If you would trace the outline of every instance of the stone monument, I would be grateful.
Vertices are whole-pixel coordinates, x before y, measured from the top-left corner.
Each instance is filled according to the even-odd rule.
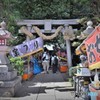
[[[6,55],[9,51],[10,49],[9,45],[8,47],[7,44],[7,40],[11,38],[11,33],[6,30],[6,24],[3,20],[3,22],[1,22],[0,27],[0,97],[9,97],[14,96],[15,93],[18,88],[19,85],[20,87],[21,83],[21,77],[19,76],[17,76],[17,71],[12,68],[10,64],[9,60]]]

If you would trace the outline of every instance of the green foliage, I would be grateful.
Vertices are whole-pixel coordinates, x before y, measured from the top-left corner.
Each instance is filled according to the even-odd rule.
[[[16,1],[18,0],[0,0],[0,22],[4,20],[7,24],[7,26],[8,30],[12,33],[16,32],[15,31],[16,20],[20,18],[20,13],[17,9],[16,6],[17,2]]]
[[[72,44],[72,46],[77,47],[82,43],[78,41],[79,42],[74,41]]]
[[[20,74],[22,76],[24,72],[24,67],[23,69],[24,65],[24,62],[21,58],[17,57],[15,58],[11,57],[9,58],[11,63],[14,69],[15,68],[17,71],[19,76]]]
[[[0,0],[0,21],[4,20],[5,22],[6,20],[8,30],[12,33],[15,33],[12,35],[18,36],[18,26],[16,24],[16,20],[23,19],[71,19],[76,18],[81,19],[80,22],[83,26],[83,30],[84,29],[88,20],[93,20],[94,25],[98,25],[99,22],[100,24],[100,0]],[[15,41],[11,43],[15,43],[15,45],[22,42],[22,41],[16,40],[16,43]],[[62,43],[62,39],[60,39],[61,41]],[[23,36],[22,39],[23,41]]]
[[[74,18],[82,18],[86,16],[90,18],[93,17],[98,16],[99,18],[100,8],[100,0],[87,0],[89,1],[85,0],[0,0],[0,5],[1,3],[0,8],[1,8],[0,15],[1,15],[0,17],[5,18],[7,21],[11,26],[13,24],[10,24],[12,22],[13,23],[15,23],[15,20],[22,18],[25,19],[57,19]],[[8,21],[11,21],[11,22],[10,23]],[[94,9],[91,8],[95,7],[94,8]]]
[[[55,19],[72,18],[83,17],[85,14],[85,16],[90,15],[87,13],[90,13],[90,9],[89,7],[90,1],[84,0],[48,0],[50,1],[46,0],[2,0],[2,2],[4,5],[6,10],[5,11],[6,16],[8,13],[10,17],[11,20],[12,18],[12,20],[16,18],[17,19],[21,17],[25,19]],[[9,6],[9,10],[8,8]]]
[[[20,36],[16,36],[16,39],[11,40],[13,39],[8,40],[8,44],[11,46],[15,46],[21,44],[23,43],[21,42],[26,40],[24,39],[27,37],[23,36],[25,37]]]

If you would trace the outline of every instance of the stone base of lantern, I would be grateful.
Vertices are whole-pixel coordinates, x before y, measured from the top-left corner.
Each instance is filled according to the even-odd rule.
[[[0,81],[0,97],[10,97],[14,96],[16,92],[19,88],[19,87],[21,84],[21,78],[22,77],[18,76],[17,77],[9,81]]]
[[[14,67],[11,66],[9,61],[8,58],[7,58],[5,53],[3,52],[1,53],[0,51],[0,97],[10,97],[14,96],[17,90],[18,89],[19,89],[20,84],[21,86],[21,80],[22,80],[21,76],[17,76],[17,71],[12,68]]]

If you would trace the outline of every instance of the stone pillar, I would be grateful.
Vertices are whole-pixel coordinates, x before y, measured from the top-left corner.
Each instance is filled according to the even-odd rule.
[[[27,25],[27,28],[30,33],[31,30],[31,26],[29,25]],[[28,36],[26,36],[26,40],[27,42],[30,41],[30,37]]]
[[[71,26],[70,27],[67,25],[65,25],[65,27],[63,31],[64,31],[63,34],[64,35],[64,39],[66,42],[66,47],[67,55],[67,59],[68,67],[70,68],[72,65],[72,58],[71,51],[70,40],[73,40],[75,36],[74,37],[74,33],[73,30]]]
[[[70,40],[67,39],[66,42],[66,47],[67,55],[67,59],[68,67],[70,68],[72,65],[72,60],[71,49],[70,44]]]

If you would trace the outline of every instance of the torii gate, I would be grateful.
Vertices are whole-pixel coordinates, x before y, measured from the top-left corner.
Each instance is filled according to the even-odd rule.
[[[67,20],[23,20],[17,21],[17,25],[22,26],[26,26],[29,32],[31,33],[35,33],[37,32],[33,29],[35,28],[32,28],[33,24],[35,26],[39,26],[37,27],[41,26],[42,28],[41,27],[40,31],[45,34],[48,33],[50,34],[56,32],[56,29],[53,28],[56,26],[65,26],[71,25],[69,26],[74,25],[80,24],[76,21],[79,19],[69,19]],[[72,65],[71,54],[70,43],[70,39],[66,39],[67,54],[68,61],[67,59],[68,63],[68,67],[71,67]],[[27,35],[27,40],[29,40],[29,38]],[[67,30],[66,29],[66,26],[65,28],[63,31]]]

